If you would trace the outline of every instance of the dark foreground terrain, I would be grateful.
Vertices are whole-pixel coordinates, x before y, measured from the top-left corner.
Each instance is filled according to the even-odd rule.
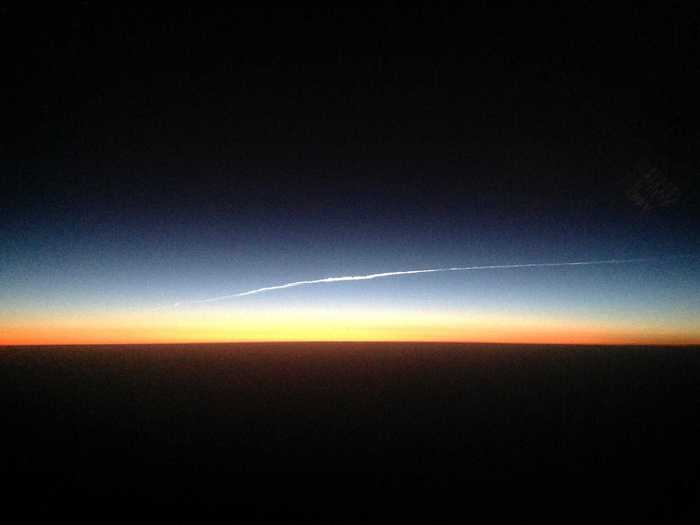
[[[414,344],[313,344],[8,347],[0,349],[0,385],[2,416],[2,468],[13,489],[5,491],[6,501],[22,506],[25,515],[62,510],[80,512],[95,505],[102,516],[148,506],[163,510],[207,509],[228,505],[231,518],[251,518],[370,521],[414,517],[430,521],[449,516],[465,521],[484,511],[494,517],[506,512],[528,522],[552,513],[563,521],[583,515],[614,520],[694,523],[698,516],[700,457],[700,348],[675,348]]]

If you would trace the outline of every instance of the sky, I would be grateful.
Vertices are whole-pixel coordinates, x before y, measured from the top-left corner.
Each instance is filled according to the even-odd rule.
[[[232,341],[365,340],[626,344],[700,344],[700,227],[696,117],[692,110],[691,55],[696,50],[692,19],[638,10],[617,21],[610,14],[549,12],[541,27],[522,25],[519,11],[481,13],[434,10],[215,11],[106,9],[85,3],[35,20],[31,12],[4,7],[0,15],[5,48],[17,51],[7,67],[9,84],[0,169],[0,345]],[[433,272],[299,286],[209,302],[204,300],[299,281],[438,268],[540,264],[632,259],[627,263]]]

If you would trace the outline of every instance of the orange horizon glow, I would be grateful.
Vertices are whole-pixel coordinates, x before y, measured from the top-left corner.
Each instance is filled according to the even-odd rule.
[[[49,319],[16,319],[9,323],[0,323],[0,346],[95,344],[235,343],[240,342],[424,342],[449,343],[578,344],[602,345],[700,345],[700,333],[688,327],[649,326],[576,319],[459,313],[408,312],[341,310],[333,312],[325,311],[247,312],[178,310],[173,312],[141,313],[127,312],[97,315],[86,313]]]
[[[648,340],[644,341],[628,340],[589,340],[572,342],[560,340],[541,340],[525,341],[505,339],[495,340],[470,340],[402,339],[344,339],[340,340],[322,339],[261,339],[259,340],[113,340],[30,340],[0,342],[0,348],[27,347],[43,346],[47,347],[56,346],[81,346],[156,345],[174,345],[181,344],[186,345],[209,344],[272,344],[281,343],[377,343],[464,344],[545,345],[578,346],[676,346],[681,347],[700,346],[700,341],[670,340]]]

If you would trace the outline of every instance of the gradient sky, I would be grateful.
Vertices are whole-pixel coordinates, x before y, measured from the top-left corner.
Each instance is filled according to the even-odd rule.
[[[515,29],[517,16],[493,19],[489,31],[472,21],[469,34],[454,13],[303,13],[247,11],[200,13],[93,9],[84,6],[37,25],[36,34],[15,35],[21,58],[12,67],[12,135],[3,144],[0,248],[0,344],[26,344],[302,340],[394,340],[700,344],[700,235],[697,134],[692,116],[679,110],[694,90],[677,81],[683,74],[668,56],[682,52],[684,28],[675,28],[674,50],[658,45],[667,35],[657,27],[644,28],[649,12],[626,22],[632,33],[621,36],[614,21],[598,30],[594,46],[589,32],[565,24],[524,45]],[[543,263],[651,257],[653,261],[607,266],[555,267],[424,274],[300,287],[204,304],[188,302],[293,281],[439,267]],[[425,21],[445,28],[446,42],[401,46]],[[319,34],[316,44],[275,45],[253,35],[297,35],[300,29]],[[2,24],[13,25],[26,14],[6,9]],[[361,21],[373,37],[358,39],[355,29]]]

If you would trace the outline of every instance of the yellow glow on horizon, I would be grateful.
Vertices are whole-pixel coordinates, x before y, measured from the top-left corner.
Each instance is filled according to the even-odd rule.
[[[700,344],[700,333],[657,327],[644,327],[586,320],[468,313],[441,313],[425,311],[400,311],[356,309],[332,309],[240,310],[193,308],[153,311],[102,313],[82,312],[45,319],[38,318],[0,322],[0,345],[63,344],[104,344],[216,342],[315,341],[406,341],[536,343],[585,344]]]

